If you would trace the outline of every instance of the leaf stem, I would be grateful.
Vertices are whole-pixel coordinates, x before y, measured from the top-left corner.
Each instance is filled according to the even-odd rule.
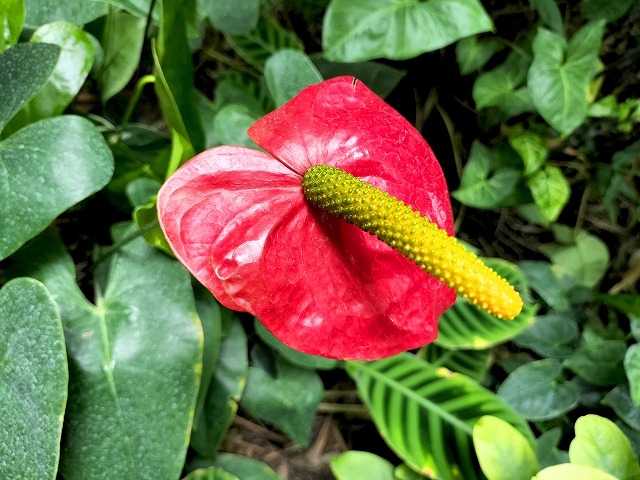
[[[145,86],[150,83],[155,83],[155,75],[147,74],[140,78],[137,83],[133,94],[127,106],[126,110],[124,114],[121,122],[121,126],[128,124],[132,114],[139,101],[142,91]]]
[[[100,264],[106,260],[112,255],[121,249],[123,246],[145,234],[159,226],[158,220],[154,220],[148,224],[123,238],[116,242],[111,247],[107,248],[103,254],[95,260],[90,270],[95,270]]]

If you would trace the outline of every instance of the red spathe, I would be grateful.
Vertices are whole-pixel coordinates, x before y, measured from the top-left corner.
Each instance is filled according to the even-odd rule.
[[[270,331],[284,343],[302,352],[340,359],[373,359],[387,356],[431,342],[437,335],[437,317],[454,302],[456,293],[368,233],[307,204],[300,184],[305,171],[316,164],[334,165],[382,189],[415,208],[453,235],[453,219],[444,175],[429,146],[412,125],[365,86],[351,77],[340,77],[307,87],[289,102],[256,122],[249,130],[250,137],[269,154],[241,147],[225,146],[207,150],[183,165],[164,185],[158,195],[159,222],[177,258],[227,308],[254,313]]]

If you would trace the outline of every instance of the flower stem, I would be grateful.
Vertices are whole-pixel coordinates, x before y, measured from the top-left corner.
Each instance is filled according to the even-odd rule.
[[[302,184],[306,199],[315,206],[341,218],[375,236],[427,272],[455,290],[461,296],[496,317],[512,319],[521,311],[523,304],[519,295],[512,286],[444,230],[400,200],[338,168],[324,165],[317,165],[307,170],[303,177]]]

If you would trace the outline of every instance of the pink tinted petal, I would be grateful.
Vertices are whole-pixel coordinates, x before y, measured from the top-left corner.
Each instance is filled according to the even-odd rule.
[[[338,77],[306,88],[291,101],[257,121],[249,130],[250,136],[257,144],[300,175],[313,165],[324,164],[336,166],[384,190],[407,203],[453,234],[453,222],[447,186],[441,168],[427,143],[411,124],[363,84],[352,77]]]

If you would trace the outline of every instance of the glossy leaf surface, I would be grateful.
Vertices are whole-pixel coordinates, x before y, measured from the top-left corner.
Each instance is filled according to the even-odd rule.
[[[25,2],[26,8],[26,14],[25,25],[32,27],[38,27],[45,24],[60,20],[64,20],[75,24],[81,26],[97,18],[106,14],[108,6],[102,2],[89,1],[77,2],[65,0],[30,0]]]
[[[277,106],[280,106],[290,100],[296,95],[305,87],[323,81],[322,77],[309,58],[302,52],[295,50],[289,50],[285,49],[277,52],[269,58],[265,64],[265,78],[267,86]]]
[[[62,326],[56,304],[51,295],[41,283],[33,279],[21,278],[7,282],[0,291],[0,350],[2,354],[0,365],[0,410],[2,414],[0,421],[0,476],[4,479],[34,479],[55,480],[59,457],[62,423],[67,397],[68,369]]]
[[[69,397],[65,419],[65,432],[60,463],[60,473],[68,480],[117,478],[157,479],[178,477],[183,467],[202,365],[202,333],[195,308],[189,275],[178,263],[150,247],[140,237],[112,255],[106,284],[98,283],[103,289],[95,306],[88,302],[76,284],[73,262],[58,239],[46,232],[13,256],[18,273],[33,276],[45,284],[58,304],[64,328],[70,367]]]
[[[369,480],[394,480],[394,467],[389,461],[372,453],[352,450],[344,453],[331,459],[330,463],[332,472],[337,480],[357,480],[365,478]]]
[[[426,344],[435,337],[437,317],[453,302],[454,293],[386,245],[352,225],[310,207],[301,191],[301,175],[311,166],[319,164],[335,165],[405,201],[452,234],[451,210],[443,174],[427,143],[408,122],[360,83],[350,78],[340,77],[307,88],[287,104],[253,124],[248,135],[268,153],[236,147],[220,147],[202,153],[190,161],[163,185],[158,198],[161,225],[178,259],[228,308],[249,312],[257,316],[273,334],[290,347],[312,354],[337,358],[374,358]]]

